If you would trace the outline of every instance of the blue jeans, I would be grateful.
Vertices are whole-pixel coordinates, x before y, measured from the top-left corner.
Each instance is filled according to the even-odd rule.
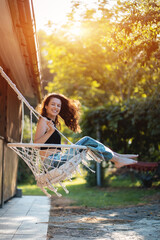
[[[107,163],[114,155],[114,154],[111,149],[110,149],[98,141],[90,137],[86,136],[82,138],[77,142],[76,141],[75,145],[79,145],[88,147],[96,156],[102,160],[105,160]],[[55,167],[63,165],[65,162],[65,161],[69,160],[67,156],[67,153],[61,157],[62,162],[61,160],[60,162],[60,154],[58,153],[54,155],[54,159],[51,165]],[[74,153],[74,150],[71,148],[69,151],[69,152],[72,156],[72,153],[76,154],[76,150]],[[53,157],[53,155],[50,156]],[[69,158],[71,158],[70,156]]]
[[[76,141],[76,145],[80,145],[88,147],[90,150],[94,152],[94,154],[96,154],[99,158],[108,162],[114,155],[113,151],[98,141],[90,137],[86,136],[84,137],[77,142]]]

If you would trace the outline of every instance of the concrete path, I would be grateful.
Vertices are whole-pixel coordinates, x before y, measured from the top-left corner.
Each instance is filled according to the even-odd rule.
[[[46,240],[47,238],[48,223],[50,207],[50,201],[47,197],[39,196],[24,196],[21,198],[12,198],[11,200],[4,204],[3,208],[0,208],[0,240],[18,240],[22,239],[39,240]]]

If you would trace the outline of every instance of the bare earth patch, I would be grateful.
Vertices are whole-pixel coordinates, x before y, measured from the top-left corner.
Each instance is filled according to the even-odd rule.
[[[105,209],[95,208],[91,208],[79,206],[72,206],[74,202],[64,197],[60,198],[53,196],[51,199],[51,206],[49,223],[48,230],[48,240],[54,239],[59,240],[87,240],[91,239],[104,240],[104,239],[111,240],[120,240],[118,239],[127,240],[152,240],[156,240],[160,239],[160,203],[159,194],[158,196],[150,198],[150,204],[146,205],[131,206],[124,208]]]

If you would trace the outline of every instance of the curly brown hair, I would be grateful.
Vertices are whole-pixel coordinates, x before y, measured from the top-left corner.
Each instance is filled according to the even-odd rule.
[[[70,99],[65,96],[61,94],[56,93],[52,93],[48,95],[47,95],[42,102],[40,108],[39,106],[39,110],[40,114],[44,117],[47,117],[47,114],[45,106],[47,106],[52,98],[56,98],[61,100],[61,109],[59,115],[64,121],[67,127],[73,131],[76,132],[81,132],[81,129],[79,124],[80,112],[80,107],[81,105],[79,101]],[[56,124],[60,125],[59,119],[57,115],[55,122]]]

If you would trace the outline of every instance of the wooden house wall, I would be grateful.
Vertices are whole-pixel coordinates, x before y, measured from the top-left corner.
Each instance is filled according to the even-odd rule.
[[[12,90],[12,89],[8,84],[7,91],[7,113],[6,111],[7,117],[6,135],[7,142],[18,142],[20,141],[21,123],[21,102],[18,98],[16,93]]]
[[[14,196],[16,192],[17,174],[18,162],[18,158],[17,154],[7,147],[7,143],[10,142],[18,142],[20,141],[21,119],[21,106],[20,102],[15,93],[2,77],[0,75],[0,169],[1,167],[0,176],[0,204]]]
[[[16,194],[17,180],[18,161],[18,158],[16,153],[12,150],[6,146],[8,145],[6,144],[4,144],[4,177],[3,181],[4,185],[3,190],[4,188],[4,193],[3,197],[4,201],[8,200]]]
[[[0,136],[5,137],[6,131],[6,123],[5,125],[6,119],[6,111],[7,105],[6,107],[7,101],[6,102],[7,96],[7,83],[1,76],[0,74]]]
[[[2,201],[2,190],[3,192],[2,187],[3,189],[2,181],[3,183],[2,178],[3,176],[2,175],[3,171],[2,173],[3,165],[3,146],[4,142],[3,139],[0,139],[0,205]]]

